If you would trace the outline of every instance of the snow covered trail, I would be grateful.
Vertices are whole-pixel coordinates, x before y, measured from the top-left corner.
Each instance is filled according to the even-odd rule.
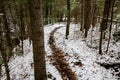
[[[29,40],[29,39],[25,40],[24,41],[24,55],[19,55],[19,56],[15,54],[11,60],[9,61],[9,65],[11,80],[34,80],[34,71],[31,67],[31,63],[33,63],[33,54],[32,45],[30,45]],[[52,52],[50,48],[49,47],[48,41],[49,39],[49,35],[51,31],[57,27],[62,26],[64,26],[64,24],[59,24],[59,23],[57,24],[53,24],[55,25],[50,24],[45,26],[44,29],[45,35],[44,39],[45,37],[44,41],[45,39],[45,43],[46,59],[46,67],[48,76],[50,73],[51,75],[49,79],[48,77],[48,80],[52,80],[54,79],[58,80],[62,80],[62,79],[59,73],[55,67],[55,65],[54,67],[48,59],[47,56],[51,55]],[[1,80],[5,80],[6,79],[4,67],[2,67],[2,72],[3,72]]]
[[[78,78],[78,80],[118,80],[114,78],[116,77],[112,75],[110,70],[107,70],[104,68],[95,63],[99,58],[97,51],[89,48],[86,44],[81,34],[82,34],[79,30],[79,26],[75,25],[76,24],[71,24],[70,27],[70,34],[67,41],[65,38],[65,27],[61,28],[55,32],[54,36],[55,40],[55,43],[59,49],[60,48],[64,52],[66,56],[65,57],[73,71],[77,74]],[[30,65],[33,61],[32,49],[32,45],[29,45],[29,40],[25,40],[24,43],[24,55],[22,56],[14,56],[10,61],[9,65],[11,78],[14,80],[34,80],[34,72]],[[53,76],[49,78],[47,79],[49,80],[62,80],[60,74],[53,64],[51,64],[49,57],[50,56],[52,55],[52,51],[49,46],[49,39],[51,31],[60,26],[64,26],[67,24],[63,23],[57,23],[55,24],[50,24],[45,26],[44,29],[44,34],[45,34],[44,38],[45,42],[46,60],[46,64],[47,74],[51,74]],[[80,61],[82,64],[83,65],[78,65],[75,63],[79,63]],[[4,77],[3,75],[2,80],[5,80],[5,76]]]
[[[64,26],[62,26],[55,28],[50,34],[50,36],[49,41],[50,47],[52,50],[53,51],[52,55],[51,59],[52,57],[52,63],[57,69],[61,75],[63,80],[78,80],[76,75],[75,74],[71,69],[65,58],[64,53],[64,52],[60,50],[60,49],[56,47],[58,45],[55,45],[54,33],[59,29],[63,27]]]

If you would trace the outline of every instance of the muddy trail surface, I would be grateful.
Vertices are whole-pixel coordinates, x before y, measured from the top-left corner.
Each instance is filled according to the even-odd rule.
[[[76,75],[71,69],[68,63],[67,62],[67,61],[64,56],[64,52],[58,48],[57,47],[55,43],[54,33],[59,29],[63,27],[64,26],[62,26],[55,28],[50,34],[49,41],[50,47],[53,53],[52,54],[52,63],[56,68],[59,72],[60,73],[63,80],[78,80]]]

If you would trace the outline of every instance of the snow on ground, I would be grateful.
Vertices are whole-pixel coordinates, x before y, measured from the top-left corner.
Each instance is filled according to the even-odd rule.
[[[14,80],[34,80],[34,72],[31,66],[31,63],[33,63],[33,57],[32,48],[32,44],[31,46],[28,39],[24,41],[24,55],[22,56],[13,55],[15,56],[10,60],[9,65],[11,78]],[[58,24],[60,23],[56,24],[52,25],[52,24],[45,26],[44,33],[45,31],[45,49],[47,56],[51,55],[52,51],[51,53],[51,49],[50,49],[48,44],[49,34],[53,29],[59,26],[63,26],[65,24]],[[51,79],[47,78],[49,79],[47,80],[52,80],[55,76],[56,80],[62,80],[60,75],[57,70],[49,61],[47,57],[46,58],[46,64],[47,72],[48,74],[52,74],[52,78]],[[3,75],[2,80],[5,80],[5,76],[4,77]],[[2,69],[4,70],[4,68]],[[6,71],[2,71],[4,72]]]
[[[46,25],[44,29],[45,37],[44,35],[45,45],[45,49],[47,56],[51,56],[52,54],[52,52],[49,46],[49,42],[48,44],[49,40],[48,42],[50,34],[52,30],[53,30],[57,27],[61,26],[65,26],[64,22],[63,24],[56,23],[58,24],[51,25],[53,24]],[[50,61],[51,60],[47,60],[47,62],[45,63],[47,63],[46,67],[47,69],[47,73],[48,71],[51,75],[52,73],[53,78],[56,78],[56,80],[62,80],[60,75],[56,68],[54,68],[56,67],[52,65]],[[47,78],[49,79],[47,80],[53,80],[51,79]],[[48,57],[45,58],[50,59]]]
[[[31,67],[31,63],[33,63],[32,55],[33,57],[32,51],[32,47],[33,46],[29,45],[29,41],[27,40],[25,40],[24,43],[24,55],[22,56],[14,55],[14,57],[12,57],[12,58],[9,62],[10,74],[12,79],[15,80],[28,80],[32,79],[33,73],[33,69]],[[5,78],[4,76],[2,80],[5,80]]]
[[[71,24],[70,29],[70,34],[68,40],[66,40],[64,34],[65,36],[65,28],[62,28],[56,32],[55,36],[56,38],[56,45],[58,45],[58,47],[62,49],[65,53],[71,53],[73,56],[69,59],[68,60],[68,61],[70,64],[73,70],[77,74],[79,78],[77,79],[82,80],[118,80],[114,78],[116,77],[112,75],[110,70],[106,70],[105,68],[101,67],[97,64],[96,63],[97,59],[98,61],[98,54],[97,56],[98,52],[97,51],[89,48],[86,44],[82,37],[82,35],[80,35],[80,31],[78,30],[80,30],[79,26],[77,26],[73,24]],[[73,66],[73,64],[71,63],[75,62],[77,61],[79,61],[77,62],[81,61],[83,65],[82,67],[77,66]]]
[[[82,32],[79,31],[79,26],[74,24],[71,24],[70,27],[70,34],[67,41],[65,38],[65,27],[59,29],[55,34],[56,45],[66,53],[65,55],[68,54],[70,55],[65,57],[68,61],[73,71],[77,74],[78,78],[78,80],[118,80],[111,74],[111,70],[106,70],[106,69],[102,67],[95,63],[101,58],[99,58],[98,51],[93,49],[90,49],[86,44],[84,38],[83,40]],[[25,40],[24,43],[24,54],[23,56],[19,56],[15,55],[10,61],[9,66],[10,64],[10,74],[12,79],[15,80],[34,80],[34,72],[32,68],[31,67],[31,63],[33,63],[32,46],[33,45],[29,45],[29,40]],[[48,78],[48,80],[53,80],[53,78],[56,78],[56,80],[62,80],[60,75],[56,68],[52,65],[48,57],[48,56],[52,55],[51,52],[52,54],[51,48],[50,50],[48,42],[49,38],[50,32],[56,28],[57,27],[61,26],[65,26],[65,23],[58,23],[54,24],[50,24],[45,26],[44,29],[45,37],[44,35],[45,40],[45,44],[46,58],[46,63],[47,73],[52,75],[52,79]],[[81,62],[83,64],[82,66],[74,65],[74,62]],[[5,77],[3,77],[2,80],[5,80]]]

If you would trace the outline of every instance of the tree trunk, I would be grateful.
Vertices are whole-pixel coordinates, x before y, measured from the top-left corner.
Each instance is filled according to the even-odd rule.
[[[107,48],[106,52],[108,52],[110,42],[111,36],[112,25],[113,17],[113,12],[115,1],[116,0],[113,0],[111,6],[111,21],[109,31],[109,36]]]
[[[22,54],[23,52],[23,40],[24,40],[26,36],[24,35],[26,35],[25,30],[25,25],[23,17],[24,19],[24,15],[23,11],[24,13],[23,9],[24,7],[23,6],[25,5],[21,5],[20,12],[20,35],[21,33],[20,38],[22,42],[22,46],[21,44],[22,48]]]
[[[30,15],[30,24],[31,24],[30,28],[32,32],[32,36],[33,52],[34,64],[35,80],[47,80],[46,73],[45,57],[44,42],[44,34],[43,27],[43,23],[42,19],[43,21],[42,14],[42,0],[29,0],[29,7],[30,11],[29,9],[30,13],[29,11]]]
[[[83,31],[84,23],[84,0],[81,0],[81,24],[80,31]]]
[[[4,1],[0,4],[2,4],[1,7],[1,13],[3,13],[3,17],[2,15],[3,18],[3,22],[5,34],[6,44],[7,44],[6,47],[8,48],[6,48],[8,51],[6,55],[9,55],[5,57],[8,57],[8,60],[12,54],[12,47],[10,35],[10,26],[8,24],[7,15],[5,9],[5,3],[4,5],[5,1]]]
[[[4,44],[2,42],[0,45],[1,49],[1,53],[3,60],[4,66],[5,64],[5,68],[7,79],[8,80],[10,80],[9,67],[8,69],[7,57],[5,50]]]
[[[85,0],[85,4],[84,13],[84,23],[85,35],[84,37],[86,38],[88,33],[88,31],[91,25],[91,11],[92,13],[91,4],[91,0]]]
[[[92,26],[94,27],[95,26],[97,21],[96,17],[97,13],[97,4],[96,0],[93,0],[92,4],[93,2],[92,12],[93,16],[92,14]]]
[[[68,39],[69,32],[70,20],[70,0],[67,0],[67,19],[66,32],[66,39]]]
[[[2,71],[2,64],[0,64],[0,80],[1,80],[1,79],[2,75],[1,77]]]
[[[107,29],[108,19],[110,11],[110,7],[112,0],[105,0],[104,10],[103,14],[103,18],[100,26],[100,32],[101,30],[100,35],[99,48],[99,54],[102,54],[102,44],[103,32]],[[105,36],[105,35],[104,34],[104,36]]]
[[[0,50],[3,62],[5,66],[5,69],[7,78],[5,79],[10,80],[9,67],[8,69],[7,57],[5,47],[5,39],[3,37],[3,26],[1,26],[2,21],[0,21]],[[1,9],[1,5],[0,7]],[[1,17],[1,19],[2,19],[2,18]]]
[[[102,27],[104,31],[107,29],[108,20],[110,12],[110,8],[112,0],[105,0],[104,10],[103,15],[104,27]],[[102,24],[102,26],[103,26],[103,25]]]
[[[53,5],[52,4],[52,0],[50,0],[49,3],[50,4],[49,7],[49,22],[52,23],[52,18],[51,20],[52,16],[52,11]]]
[[[102,42],[103,30],[101,30],[100,35],[99,47],[99,54],[102,54]]]

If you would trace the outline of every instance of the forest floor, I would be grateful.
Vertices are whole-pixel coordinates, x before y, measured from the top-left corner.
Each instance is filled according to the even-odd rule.
[[[71,22],[70,29],[70,33],[67,40],[66,38],[65,40],[65,23],[57,23],[55,24],[49,24],[44,27],[45,36],[44,37],[45,42],[46,60],[46,67],[48,76],[48,80],[67,80],[66,77],[69,80],[119,80],[120,78],[117,76],[115,75],[120,75],[120,69],[117,69],[117,71],[111,68],[107,69],[104,67],[99,65],[98,62],[100,63],[111,62],[120,62],[120,60],[117,54],[113,55],[113,54],[110,55],[115,56],[113,57],[108,56],[111,54],[106,55],[105,54],[101,56],[101,55],[98,54],[98,46],[99,40],[98,42],[99,36],[96,36],[96,34],[100,34],[97,32],[100,31],[96,28],[93,32],[93,42],[92,47],[89,46],[91,41],[91,33],[89,30],[89,34],[88,38],[84,39],[83,37],[83,33],[79,31],[81,30],[80,29],[79,25],[73,24]],[[31,69],[31,63],[33,63],[32,45],[29,44],[29,39],[28,39],[24,41],[24,55],[19,55],[21,56],[16,55],[10,60],[9,65],[11,77],[14,80],[34,80],[34,71],[32,67]],[[116,45],[113,45],[111,42],[109,52],[110,53],[120,53],[120,43],[116,43]],[[103,50],[107,47],[105,46],[107,41],[104,41]],[[1,79],[4,80],[5,76]],[[72,75],[72,77],[74,78],[70,79]]]
[[[49,42],[50,46],[50,48],[51,48],[53,52],[51,56],[50,57],[52,63],[56,68],[59,72],[61,74],[62,80],[69,80],[67,79],[72,80],[78,80],[77,77],[73,71],[72,73],[72,70],[70,68],[69,64],[68,64],[66,59],[65,58],[64,52],[58,48],[56,44],[55,45],[55,40],[54,33],[60,28],[62,27],[58,27],[54,29],[50,34]]]

